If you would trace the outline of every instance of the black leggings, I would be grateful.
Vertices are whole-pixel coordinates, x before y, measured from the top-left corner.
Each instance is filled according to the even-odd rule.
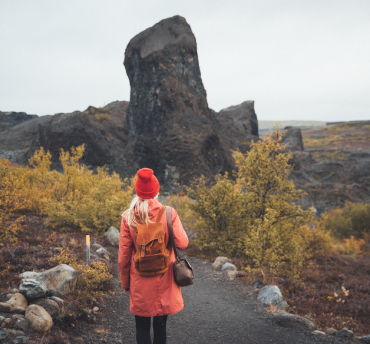
[[[151,317],[141,317],[135,315],[136,329],[136,334],[137,344],[151,344],[150,329],[151,321]],[[167,314],[162,316],[157,316],[153,317],[153,323],[154,337],[153,344],[166,344],[166,330]]]

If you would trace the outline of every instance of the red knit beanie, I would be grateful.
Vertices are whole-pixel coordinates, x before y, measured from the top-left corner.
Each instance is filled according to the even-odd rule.
[[[157,179],[153,174],[153,170],[147,168],[143,168],[138,171],[137,174],[138,177],[135,184],[136,193],[138,197],[142,198],[147,199],[155,197],[158,193],[160,188],[160,185]]]

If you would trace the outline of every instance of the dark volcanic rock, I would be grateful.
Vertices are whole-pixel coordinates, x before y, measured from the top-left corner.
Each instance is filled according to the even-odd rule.
[[[24,122],[29,121],[33,119],[39,117],[36,115],[29,115],[24,112],[1,112],[0,110],[0,132],[6,130],[7,130],[15,126]]]
[[[296,127],[288,126],[284,128],[285,132],[282,136],[282,139],[281,144],[283,145],[287,145],[284,151],[303,151],[304,149],[302,137],[300,128]]]
[[[168,189],[177,189],[182,185],[186,184],[194,177],[198,177],[202,174],[209,178],[217,173],[232,170],[234,164],[230,150],[238,147],[233,138],[235,132],[245,142],[253,138],[252,134],[235,127],[233,119],[224,120],[228,127],[225,130],[218,120],[219,116],[208,107],[206,92],[202,83],[198,60],[196,40],[186,20],[178,15],[160,22],[137,35],[129,43],[126,49],[124,63],[131,87],[130,104],[127,113],[127,122],[130,139],[126,151],[134,163],[131,174],[143,166],[152,168],[163,186]],[[249,121],[244,113],[235,122]],[[246,127],[254,126],[246,122]]]
[[[258,137],[258,122],[256,114],[254,108],[254,101],[246,101],[239,105],[229,107],[220,111],[216,116],[217,120],[221,123],[222,130],[233,135],[228,139],[231,139],[236,147],[238,147],[241,151],[245,151],[248,146],[250,145],[251,139]]]

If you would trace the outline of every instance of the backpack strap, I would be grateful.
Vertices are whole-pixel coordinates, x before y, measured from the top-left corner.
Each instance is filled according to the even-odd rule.
[[[174,251],[175,256],[177,261],[180,261],[181,258],[177,249],[174,239],[173,228],[172,223],[171,212],[171,208],[168,206],[166,206],[166,216],[168,229],[169,235],[169,242],[171,245]]]
[[[166,208],[164,207],[166,206],[162,206],[162,207],[157,217],[155,222],[160,222],[160,220]]]

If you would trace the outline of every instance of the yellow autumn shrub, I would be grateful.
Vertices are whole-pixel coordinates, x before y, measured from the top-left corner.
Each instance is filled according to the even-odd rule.
[[[11,217],[12,213],[19,211],[24,209],[24,199],[22,193],[22,187],[19,178],[17,178],[20,168],[15,164],[11,164],[8,160],[0,159],[0,245],[4,244],[13,244],[17,242],[16,234],[22,229],[20,216],[17,220],[12,220]]]
[[[76,148],[71,148],[71,153],[61,150],[60,161],[63,168],[63,173],[52,172],[44,173],[42,170],[47,168],[47,161],[50,161],[51,156],[47,156],[48,153],[38,152],[35,155],[40,163],[36,163],[35,170],[39,169],[38,174],[41,189],[45,187],[44,197],[41,199],[42,207],[42,211],[48,215],[46,223],[51,228],[61,231],[80,231],[88,233],[104,233],[111,225],[119,229],[122,211],[128,208],[134,188],[134,181],[129,179],[121,180],[118,174],[115,173],[109,174],[105,168],[98,168],[96,173],[87,169],[87,167],[79,163],[84,151],[84,145]]]
[[[179,195],[173,194],[168,195],[163,202],[163,204],[174,208],[177,212],[182,224],[185,229],[191,229],[196,227],[197,220],[196,215],[191,208],[191,204],[194,202],[189,198],[189,196],[182,193],[177,194]]]

